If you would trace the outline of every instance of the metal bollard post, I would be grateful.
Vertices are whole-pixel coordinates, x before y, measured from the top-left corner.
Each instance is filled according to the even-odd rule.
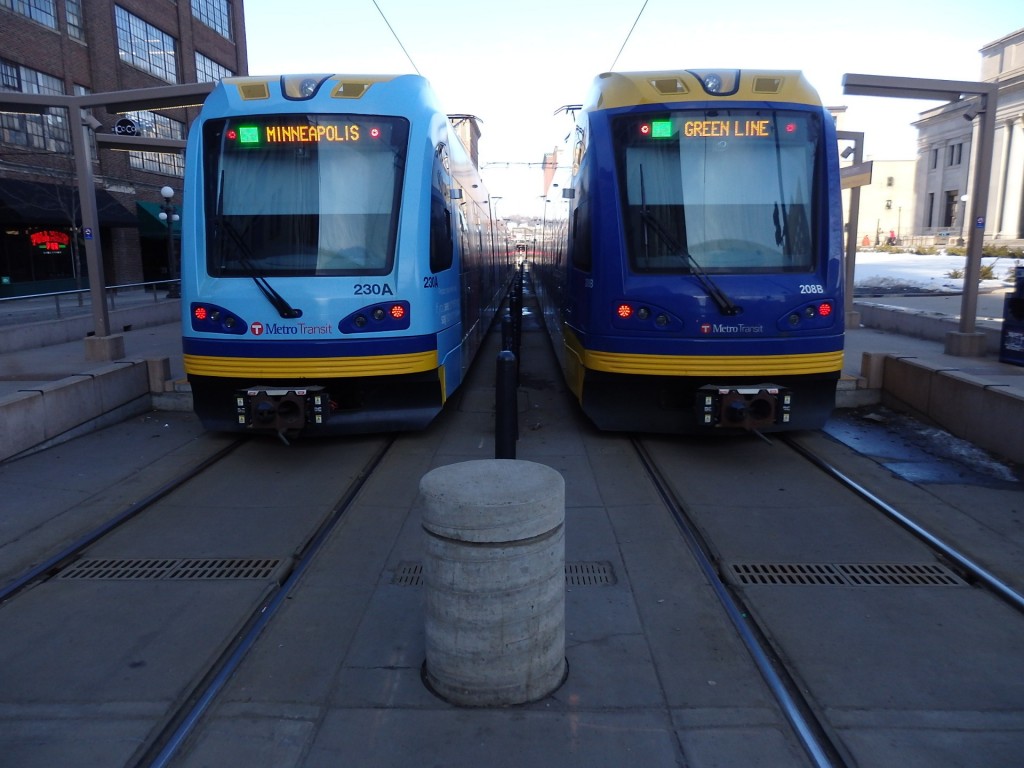
[[[504,351],[513,351],[513,329],[511,315],[506,311],[501,320],[501,349]]]
[[[498,354],[496,370],[495,459],[516,459],[516,441],[518,437],[518,416],[516,370],[517,363],[515,355],[510,350],[504,350]]]
[[[510,310],[512,326],[512,346],[510,347],[518,359],[520,354],[521,331],[522,325],[523,291],[522,293],[522,273],[518,271],[516,277],[514,278],[510,300]]]

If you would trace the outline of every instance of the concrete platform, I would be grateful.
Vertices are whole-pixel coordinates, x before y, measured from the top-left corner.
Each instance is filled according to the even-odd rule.
[[[124,358],[111,362],[91,360],[85,335],[92,328],[88,315],[18,324],[16,312],[5,317],[0,350],[0,461],[148,409],[191,411],[191,399],[182,364],[177,300],[156,302],[144,295],[133,301],[123,298],[110,323],[123,336]],[[1013,462],[1024,462],[1024,433],[1011,426],[1024,423],[1024,367],[1001,363],[997,355],[1003,292],[979,295],[977,327],[987,338],[983,357],[956,357],[945,353],[944,336],[956,327],[959,296],[913,297],[886,296],[855,301],[862,325],[847,330],[844,376],[837,389],[837,407],[853,408],[880,403],[899,409],[911,408],[954,434]]]
[[[400,578],[403,566],[423,556],[415,481],[431,469],[477,458],[493,435],[493,350],[486,350],[466,386],[432,428],[411,437],[362,491],[341,535],[331,540],[172,764],[188,768],[210,765],[284,766],[379,765],[701,766],[726,765],[788,768],[808,764],[730,627],[716,607],[702,574],[622,439],[588,429],[557,382],[546,338],[534,330],[522,355],[529,396],[520,401],[520,428],[529,436],[519,444],[519,459],[550,465],[566,479],[566,562],[609,565],[607,583],[572,585],[566,593],[568,678],[555,694],[532,704],[510,708],[464,708],[445,705],[422,684],[424,591]],[[130,724],[138,709],[129,697],[104,699],[85,688],[84,705],[56,705],[48,698],[6,712],[23,718],[7,747],[7,761],[22,766],[80,764],[125,764],[101,759],[111,743],[133,746]],[[849,332],[849,381],[879,398],[918,394],[899,380],[904,366],[912,379],[949,374],[957,365],[985,366],[995,361],[933,358],[938,343],[859,327]],[[861,731],[882,765],[899,739],[918,738],[924,729],[917,714],[863,706],[857,701],[844,714],[844,727]],[[168,383],[181,376],[176,323],[139,336],[126,333],[126,352],[165,361]],[[184,599],[168,608],[140,588],[133,599],[166,617],[166,647],[185,647],[173,610],[195,611]],[[52,374],[80,369],[78,344],[61,354],[39,350],[32,367]],[[962,740],[971,736],[951,727],[963,714],[953,710],[929,725],[931,734]],[[1007,733],[1015,734],[1014,713],[977,715],[968,725],[980,729],[1004,722]],[[50,472],[43,454],[7,468],[28,483],[32,471]],[[806,631],[798,644],[809,658],[819,658],[821,635]],[[862,666],[849,664],[835,683],[856,692]],[[863,625],[864,607],[836,625],[839,631],[853,632]],[[76,644],[73,661],[86,668],[90,652]],[[878,657],[897,663],[883,634]],[[964,373],[973,389],[985,389],[985,376]],[[763,497],[763,490],[751,484],[746,510]],[[130,476],[114,455],[103,466]],[[71,374],[57,383],[72,389],[83,385]],[[835,600],[822,597],[821,611],[835,613]],[[543,370],[525,367],[526,361],[545,361]],[[934,359],[942,371],[913,362]],[[107,599],[106,610],[117,611],[123,603]],[[1024,372],[1007,365],[1014,382]],[[871,377],[860,375],[865,355]],[[198,617],[215,625],[218,614]],[[718,514],[741,514],[739,505]],[[898,621],[892,639],[903,639]],[[82,719],[82,707],[96,714]]]

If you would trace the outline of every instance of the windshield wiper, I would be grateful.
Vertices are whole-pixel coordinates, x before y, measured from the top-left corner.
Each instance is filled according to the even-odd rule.
[[[742,308],[734,303],[717,285],[704,270],[697,260],[674,238],[648,209],[647,205],[642,164],[639,169],[640,175],[641,203],[641,215],[644,226],[644,246],[648,246],[648,228],[653,229],[674,254],[682,256],[688,262],[691,272],[707,295],[711,298],[721,313],[726,316],[733,316],[742,313]]]
[[[282,318],[287,319],[293,319],[301,317],[303,313],[301,309],[292,307],[288,301],[270,285],[266,278],[260,274],[251,260],[251,249],[234,227],[223,215],[223,195],[224,173],[222,170],[219,188],[216,219],[216,231],[227,233],[235,245],[237,261]],[[225,242],[222,236],[218,236],[222,254]]]

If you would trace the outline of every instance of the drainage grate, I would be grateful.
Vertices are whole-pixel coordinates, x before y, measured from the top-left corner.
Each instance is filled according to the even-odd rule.
[[[850,584],[864,586],[904,586],[962,586],[966,583],[947,568],[938,564],[844,564],[838,566]]]
[[[917,564],[867,563],[861,564],[742,563],[727,564],[725,574],[727,579],[739,585],[826,585],[849,586],[965,586],[965,582],[949,569],[937,563]]]
[[[422,574],[423,570],[422,564],[417,562],[401,562],[393,575],[391,583],[400,586],[420,586],[423,582]]]
[[[616,579],[612,565],[608,562],[576,562],[564,564],[566,586],[593,586],[612,585],[616,583]],[[401,586],[421,586],[423,582],[423,567],[421,563],[410,561],[402,561],[397,567],[392,577],[391,584]]]
[[[75,562],[60,573],[60,579],[95,580],[188,580],[269,579],[282,561],[278,559],[238,558],[164,559],[86,559]]]
[[[740,563],[731,565],[733,579],[742,584],[768,584],[772,585],[793,584],[841,584],[846,583],[835,567],[828,564],[776,564]]]
[[[565,574],[567,586],[599,586],[616,584],[616,580],[611,563],[607,562],[577,562],[565,564]]]

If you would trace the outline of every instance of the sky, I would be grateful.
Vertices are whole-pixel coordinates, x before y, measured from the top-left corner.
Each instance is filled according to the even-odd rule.
[[[446,112],[477,115],[481,122],[480,158],[490,195],[500,196],[498,216],[540,215],[543,208],[543,155],[562,144],[573,125],[569,116],[553,114],[561,105],[582,103],[595,76],[603,72],[715,68],[802,69],[827,106],[847,106],[841,129],[865,132],[865,159],[915,159],[917,133],[910,125],[922,111],[942,103],[843,95],[842,76],[849,73],[973,81],[981,79],[981,47],[1024,27],[1024,11],[1019,0],[862,0],[848,5],[817,0],[732,0],[698,3],[691,0],[520,0],[438,4],[413,0],[245,0],[249,74],[324,73],[420,73],[431,82]]]

